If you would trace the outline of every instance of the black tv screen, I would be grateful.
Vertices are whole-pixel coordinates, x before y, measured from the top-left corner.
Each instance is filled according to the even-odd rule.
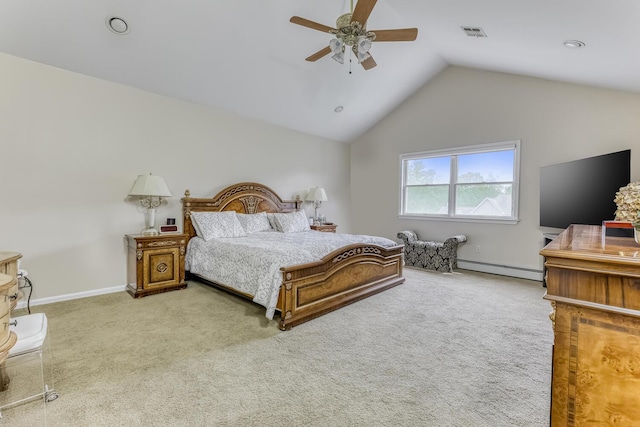
[[[630,182],[630,170],[631,150],[626,150],[618,152],[542,167],[540,171],[540,227],[566,228],[571,224],[580,224],[601,225],[602,221],[614,219],[616,208],[614,200],[616,192]]]

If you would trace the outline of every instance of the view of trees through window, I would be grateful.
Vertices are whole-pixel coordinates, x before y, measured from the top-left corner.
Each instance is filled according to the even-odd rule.
[[[403,176],[403,206],[401,214],[409,215],[416,214],[421,215],[473,217],[514,217],[513,200],[514,184],[516,180],[516,148],[511,143],[511,148],[505,149],[446,155],[428,156],[408,156],[402,160]]]

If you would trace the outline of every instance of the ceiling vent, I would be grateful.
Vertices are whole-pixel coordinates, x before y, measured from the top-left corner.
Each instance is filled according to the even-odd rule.
[[[467,35],[467,36],[479,38],[485,38],[487,37],[486,33],[481,29],[483,28],[478,27],[462,26],[461,28]]]

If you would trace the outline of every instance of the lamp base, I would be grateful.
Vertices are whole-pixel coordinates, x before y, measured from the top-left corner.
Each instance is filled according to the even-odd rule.
[[[142,230],[140,233],[143,236],[158,236],[159,234],[159,232],[155,229],[156,228],[150,227]]]

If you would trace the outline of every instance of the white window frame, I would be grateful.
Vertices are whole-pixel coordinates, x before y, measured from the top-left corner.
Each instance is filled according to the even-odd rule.
[[[399,218],[406,219],[439,220],[474,222],[484,222],[514,224],[518,222],[520,163],[520,140],[501,142],[435,150],[404,154],[400,154],[400,169]],[[512,209],[511,216],[484,216],[455,214],[455,199],[457,168],[457,156],[469,154],[478,154],[506,150],[514,150],[514,161],[513,170],[514,174],[512,192]],[[405,169],[406,161],[434,157],[455,157],[451,167],[449,183],[449,212],[445,215],[405,213],[406,178],[407,174]]]

